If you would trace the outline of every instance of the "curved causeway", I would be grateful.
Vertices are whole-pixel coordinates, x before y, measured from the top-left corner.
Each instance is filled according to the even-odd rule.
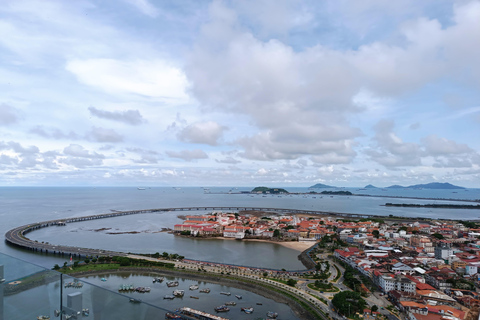
[[[250,207],[181,207],[177,208],[165,208],[123,211],[119,211],[103,214],[94,215],[53,220],[46,221],[20,226],[10,230],[5,234],[5,241],[11,245],[34,251],[64,255],[71,255],[74,257],[99,256],[127,256],[128,253],[112,251],[88,248],[58,245],[47,243],[42,243],[29,239],[26,234],[35,230],[52,226],[60,226],[69,223],[99,219],[112,218],[126,215],[161,212],[182,211],[240,211],[260,211],[281,213],[304,214],[329,215],[335,215],[351,217],[379,217],[381,216],[358,214],[342,213],[321,211],[278,208]]]

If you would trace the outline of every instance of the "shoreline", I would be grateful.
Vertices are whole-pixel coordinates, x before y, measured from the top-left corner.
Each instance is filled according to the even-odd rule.
[[[121,268],[123,269],[101,270],[90,271],[75,273],[70,273],[69,276],[80,278],[92,276],[97,276],[107,274],[119,274],[123,272],[149,273],[157,275],[170,275],[182,278],[204,281],[217,284],[226,285],[248,291],[253,293],[258,294],[275,301],[275,302],[287,304],[297,316],[299,319],[312,320],[316,319],[309,313],[304,310],[304,308],[295,301],[280,293],[250,281],[248,282],[225,278],[218,275],[196,274],[198,273],[185,272],[178,270],[161,270],[150,268]]]
[[[276,244],[292,249],[296,251],[302,252],[310,248],[318,242],[316,241],[274,241],[266,239],[242,239],[241,241],[258,242]],[[196,239],[209,240],[228,240],[239,241],[241,240],[237,240],[233,238],[215,237],[211,237],[207,238],[198,238]]]

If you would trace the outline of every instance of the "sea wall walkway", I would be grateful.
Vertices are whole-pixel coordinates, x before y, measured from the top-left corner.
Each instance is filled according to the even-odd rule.
[[[8,244],[30,250],[40,252],[50,253],[75,257],[100,256],[127,256],[127,253],[97,249],[58,245],[47,243],[43,243],[29,239],[26,235],[30,232],[42,228],[54,226],[63,226],[69,223],[100,219],[111,218],[135,214],[156,213],[178,211],[256,211],[297,214],[332,215],[347,217],[363,218],[374,217],[382,217],[384,216],[360,214],[343,213],[323,211],[280,208],[250,207],[235,207],[212,206],[208,207],[188,207],[166,208],[149,209],[125,211],[114,211],[109,213],[87,216],[66,218],[33,223],[17,227],[6,232],[5,236],[5,240]]]

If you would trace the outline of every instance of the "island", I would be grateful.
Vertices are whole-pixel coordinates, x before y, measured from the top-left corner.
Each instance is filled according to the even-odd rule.
[[[271,194],[285,194],[289,193],[288,191],[282,188],[276,188],[260,187],[256,187],[250,192],[252,193]]]
[[[319,183],[316,184],[308,188],[335,188],[337,187],[332,186]]]

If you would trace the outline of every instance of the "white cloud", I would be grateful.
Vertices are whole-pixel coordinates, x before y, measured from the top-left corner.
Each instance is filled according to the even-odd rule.
[[[1,104],[0,105],[0,126],[10,125],[18,122],[20,118],[19,113],[19,111],[15,108],[11,106],[4,103],[3,103]]]
[[[166,153],[169,157],[182,159],[186,161],[190,161],[202,159],[207,159],[208,155],[202,150],[198,149],[194,149],[195,150],[170,151],[166,151]]]
[[[123,141],[123,136],[119,134],[112,129],[107,129],[99,127],[92,127],[90,131],[88,132],[86,136],[88,140],[99,142],[117,143]]]
[[[116,93],[135,94],[151,98],[164,99],[172,99],[182,101],[188,100],[185,92],[187,81],[182,71],[162,60],[136,60],[126,61],[111,59],[87,59],[85,60],[71,60],[67,62],[66,69],[74,74],[78,79],[81,82],[105,91],[109,93]]]
[[[182,141],[193,143],[203,144],[207,144],[213,146],[218,145],[218,140],[222,137],[223,131],[227,129],[226,127],[222,126],[217,123],[213,121],[208,121],[206,122],[200,122],[194,123],[185,127],[182,131],[177,134],[178,138]]]
[[[159,13],[157,8],[153,5],[147,0],[124,0],[128,3],[134,6],[140,11],[144,14],[153,18],[157,17]]]
[[[111,120],[121,122],[132,125],[139,125],[145,122],[142,116],[138,110],[113,111],[109,111],[103,110],[93,107],[88,108],[91,114],[99,118]]]

